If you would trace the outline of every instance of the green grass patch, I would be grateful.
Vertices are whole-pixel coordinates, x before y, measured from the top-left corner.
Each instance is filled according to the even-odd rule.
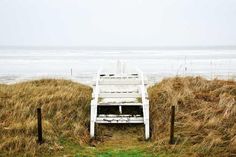
[[[133,150],[109,150],[101,151],[94,149],[93,153],[89,155],[92,155],[90,156],[103,157],[152,157],[153,155],[149,153],[145,152],[141,150],[131,149]],[[80,152],[82,153],[78,153],[77,152],[76,157],[86,156],[89,154],[84,154],[84,152]]]

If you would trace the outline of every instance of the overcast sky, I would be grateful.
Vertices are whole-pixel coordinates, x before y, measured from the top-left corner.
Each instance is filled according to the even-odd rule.
[[[121,47],[127,47],[186,46],[201,46],[236,45],[236,0],[0,0],[0,46],[12,45],[23,46],[98,46]]]

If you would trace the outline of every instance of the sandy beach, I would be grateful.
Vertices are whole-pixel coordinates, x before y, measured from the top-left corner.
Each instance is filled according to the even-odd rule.
[[[70,79],[90,85],[97,71],[101,67],[109,67],[116,64],[117,60],[125,61],[128,65],[140,68],[147,76],[150,84],[152,84],[161,80],[166,77],[181,76],[201,76],[210,79],[218,78],[223,79],[234,79],[236,75],[236,50],[167,50],[102,50],[94,51],[76,50],[11,50],[0,50],[0,83],[13,83],[27,80],[45,78],[57,78]]]

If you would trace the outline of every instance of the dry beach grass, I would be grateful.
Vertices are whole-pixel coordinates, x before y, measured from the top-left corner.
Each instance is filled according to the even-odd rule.
[[[10,155],[22,153],[27,154],[30,156],[35,156],[39,152],[52,152],[62,148],[59,143],[59,138],[65,137],[77,142],[80,143],[88,142],[89,138],[88,134],[89,116],[89,105],[91,97],[91,91],[92,89],[84,85],[64,80],[51,80],[43,80],[33,81],[11,85],[0,85],[0,139],[0,152],[10,154]],[[42,108],[44,137],[45,143],[40,146],[37,145],[36,140],[37,131],[36,110],[37,106]]]
[[[174,146],[178,149],[182,149],[186,155],[204,156],[230,156],[236,154],[236,82],[232,81],[214,80],[210,81],[199,77],[183,77],[185,78],[176,77],[172,78],[164,79],[161,83],[157,84],[149,89],[149,97],[151,105],[150,111],[152,128],[152,140],[156,142],[156,151],[170,148],[169,147],[167,138],[169,132],[167,131],[169,127],[170,107],[172,105],[176,105],[177,109],[176,118],[176,141],[178,145]]]
[[[159,83],[149,88],[151,130],[152,134],[151,141],[151,148],[149,144],[148,150],[154,153],[163,152],[172,154],[178,154],[175,156],[228,156],[236,154],[236,82],[232,81],[214,80],[209,81],[200,77],[175,77],[165,79]],[[10,85],[0,85],[0,155],[12,155],[21,154],[27,156],[36,156],[40,154],[48,154],[63,150],[63,145],[59,142],[63,138],[69,139],[74,142],[80,144],[85,144],[89,142],[89,111],[92,89],[87,86],[69,81],[61,80],[46,79],[21,83]],[[172,146],[168,145],[170,105],[176,105],[176,145]],[[44,136],[45,142],[41,145],[37,145],[36,140],[37,131],[36,124],[36,107],[42,107]]]

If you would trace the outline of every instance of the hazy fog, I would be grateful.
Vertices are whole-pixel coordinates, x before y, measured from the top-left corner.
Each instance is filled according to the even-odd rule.
[[[10,45],[25,46],[100,46],[125,47],[130,46],[134,47],[141,46],[187,46],[232,45],[236,44],[236,0],[0,0],[0,46]]]

